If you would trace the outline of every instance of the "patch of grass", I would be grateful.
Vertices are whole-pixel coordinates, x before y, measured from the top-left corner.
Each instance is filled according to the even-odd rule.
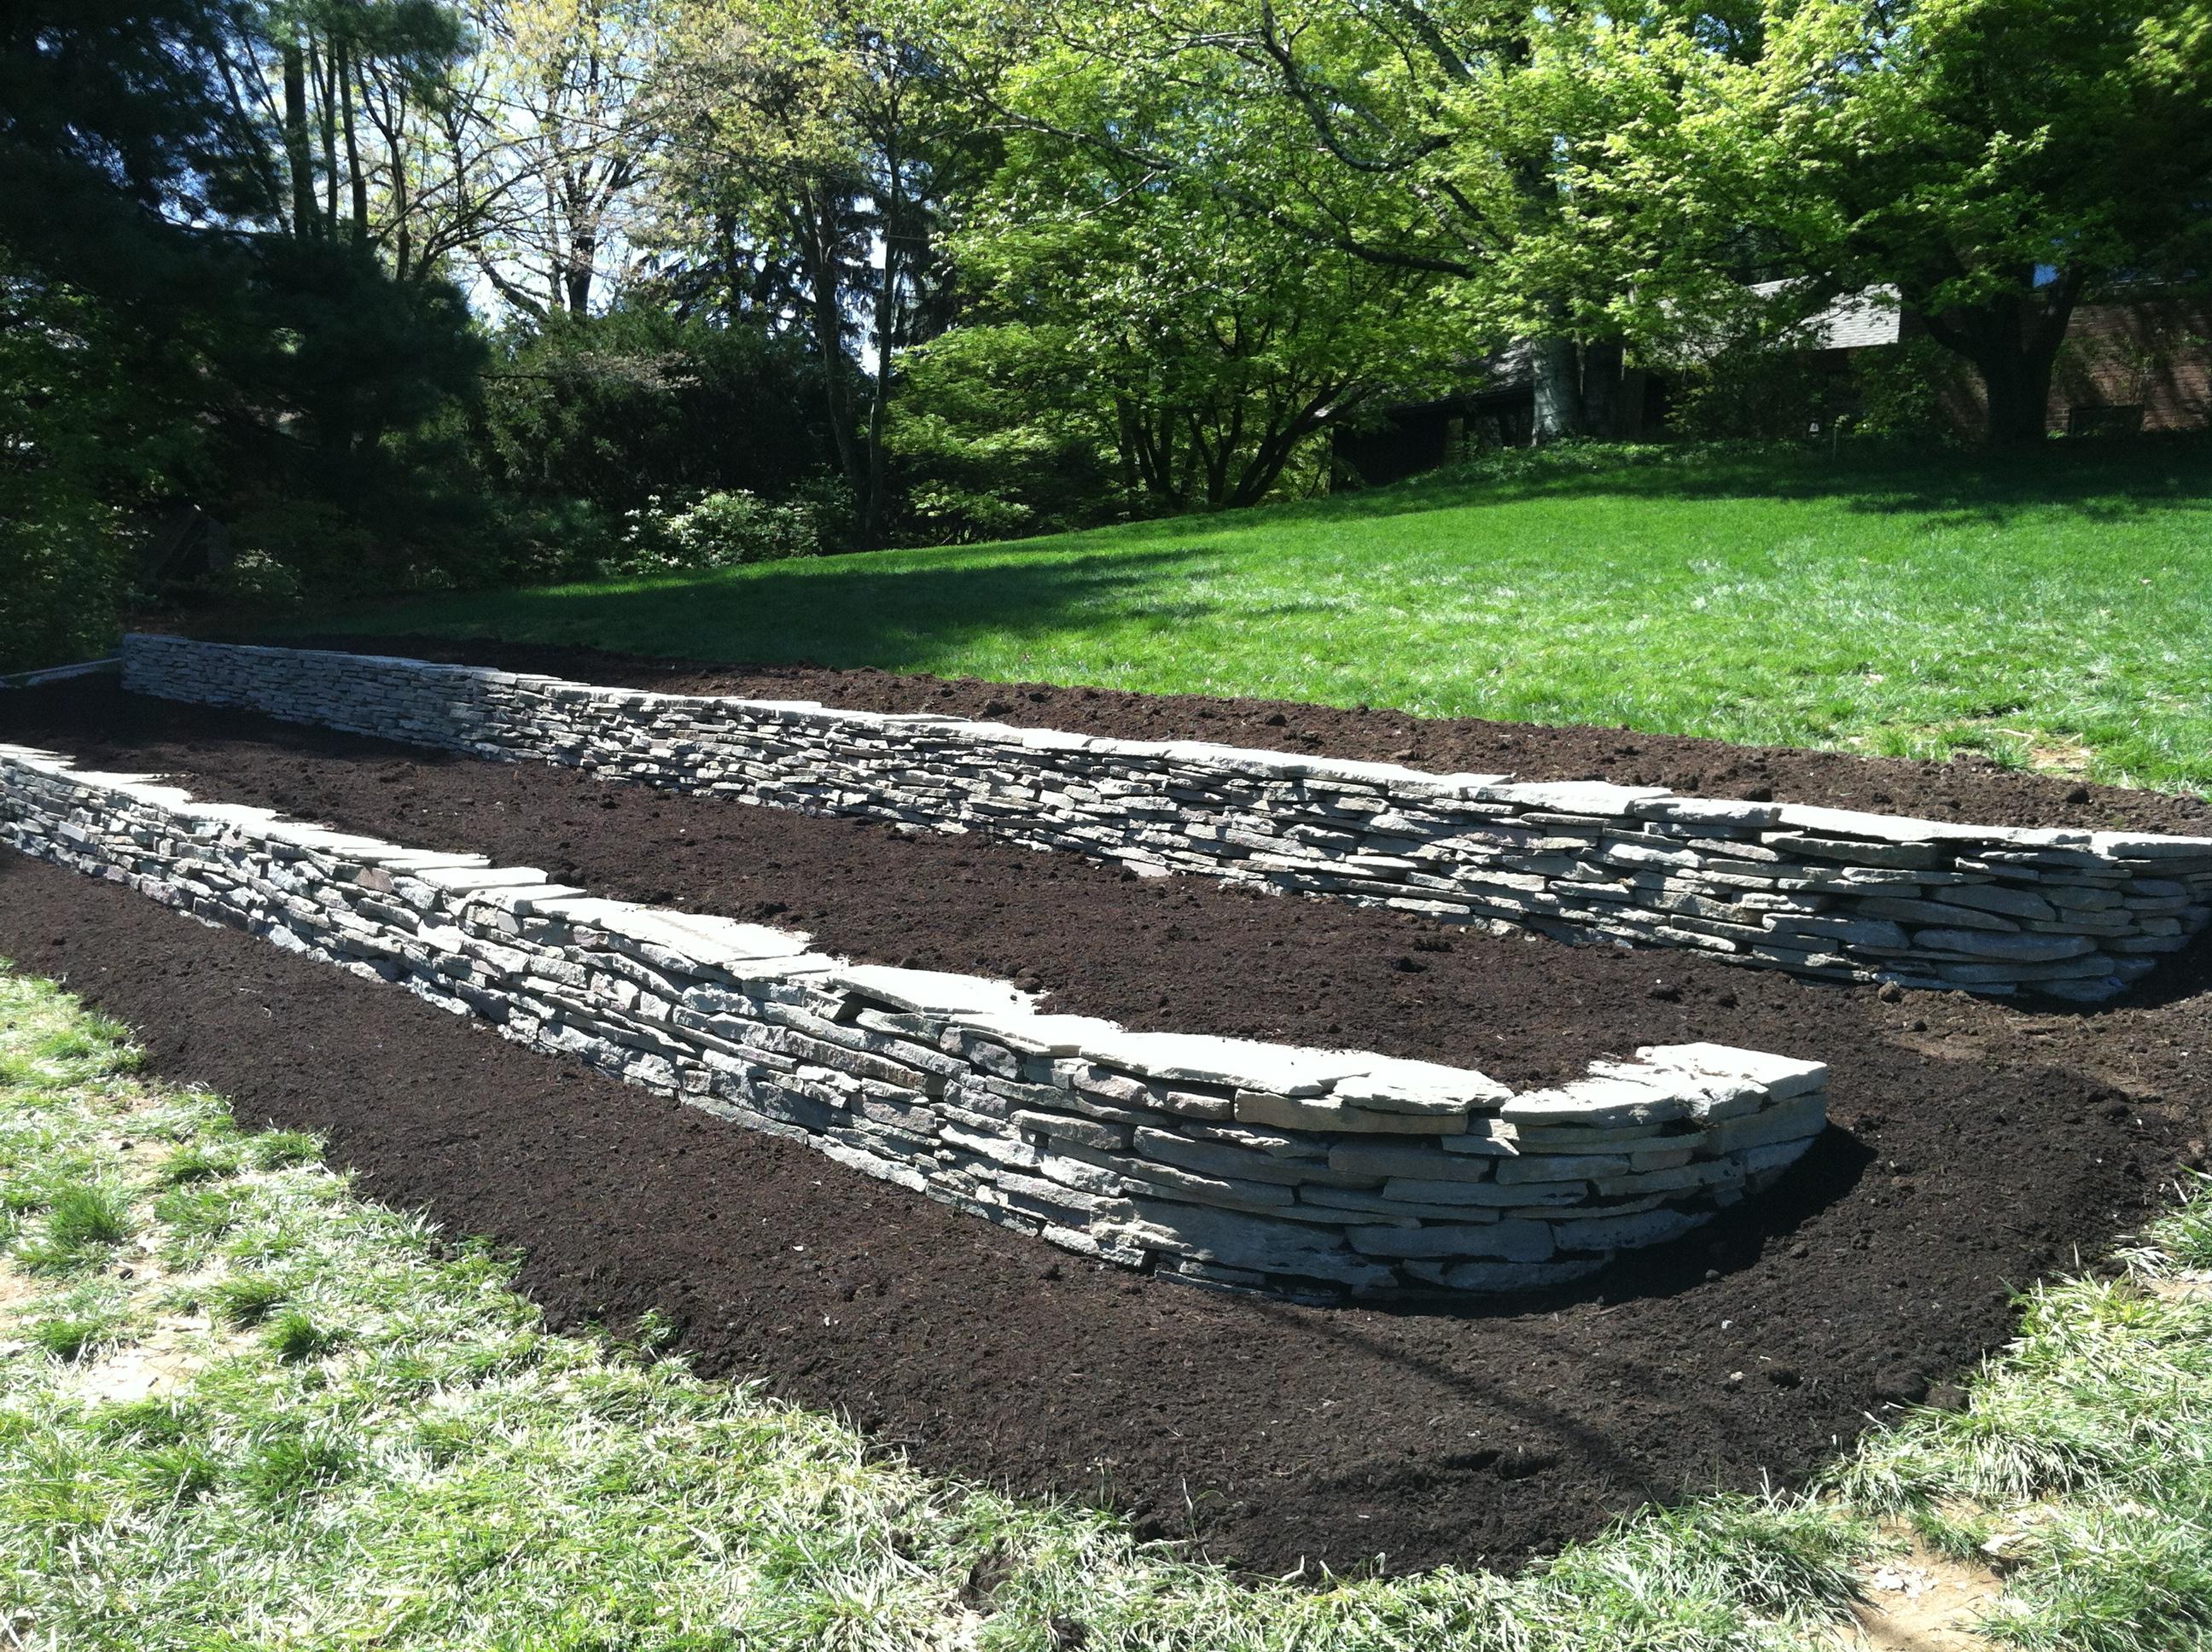
[[[173,1397],[144,1399],[110,1405],[87,1420],[104,1439],[113,1442],[147,1445],[180,1444],[194,1437],[201,1430],[204,1420],[194,1407]]]
[[[1966,751],[2117,782],[2202,791],[2212,786],[2212,457],[2202,442],[2145,443],[2130,452],[2053,446],[2023,458],[1602,447],[1497,455],[1451,476],[1325,500],[1010,543],[764,564],[705,576],[429,596],[301,619],[296,629],[482,635],[735,663],[805,662],[1155,691],[1260,696],[1558,724],[1619,724],[1639,730],[1923,757]]]
[[[1638,1516],[1513,1578],[1448,1569],[1407,1580],[1325,1577],[1264,1585],[1194,1564],[1100,1512],[1023,1501],[915,1473],[830,1419],[687,1373],[648,1320],[629,1339],[549,1334],[511,1287],[512,1261],[482,1245],[448,1245],[421,1218],[366,1204],[290,1143],[266,1166],[214,1104],[111,1073],[70,1088],[0,1086],[0,1193],[36,1173],[35,1144],[113,1195],[162,1254],[193,1258],[191,1280],[135,1293],[112,1279],[59,1279],[0,1316],[0,1596],[26,1643],[120,1649],[235,1644],[700,1649],[1177,1652],[1798,1652],[1828,1646],[1892,1516],[1952,1554],[2002,1539],[2012,1572],[1988,1632],[2021,1648],[2155,1652],[2212,1646],[2212,1295],[2196,1274],[2212,1238],[2212,1192],[2204,1192],[2148,1235],[2122,1278],[2052,1285],[2026,1297],[2021,1339],[1980,1374],[1965,1412],[1917,1413],[1854,1453],[1817,1494],[1707,1497]],[[182,1387],[143,1400],[104,1400],[83,1360],[104,1338],[145,1337],[185,1298],[212,1309],[209,1328],[184,1333]],[[0,974],[0,1053],[71,1017],[65,999]],[[169,1187],[167,1164],[115,1145],[125,1114],[134,1132],[254,1169]],[[106,1316],[68,1364],[18,1327]]]
[[[2005,1644],[2094,1652],[2170,1652],[2212,1646],[2212,1282],[2203,1276],[2212,1227],[2212,1180],[2194,1178],[2185,1203],[2154,1224],[2120,1277],[2042,1285],[2026,1295],[2021,1337],[1978,1375],[1963,1411],[1920,1412],[1869,1442],[1833,1477],[1837,1490],[1860,1507],[1903,1516],[1938,1547],[1952,1553],[1995,1544],[2010,1568],[2007,1596],[1984,1629]]]
[[[244,1144],[245,1158],[254,1169],[265,1171],[316,1163],[322,1155],[322,1144],[316,1136],[304,1132],[271,1129],[250,1136]]]
[[[258,1195],[251,1187],[230,1183],[211,1185],[189,1184],[167,1190],[155,1202],[153,1212],[157,1224],[163,1230],[172,1254],[186,1254],[192,1247],[228,1236],[257,1207]]]
[[[250,1501],[272,1509],[295,1514],[299,1501],[336,1485],[355,1467],[358,1455],[354,1445],[331,1429],[273,1426],[246,1446],[235,1474],[240,1486]]]
[[[2141,1652],[2148,1647],[2179,1651],[2212,1645],[2212,1506],[2185,1510],[2169,1499],[2156,1509],[2139,1504],[2111,1505],[2101,1499],[2087,1506],[2065,1509],[2038,1534],[2034,1566],[2015,1584],[2018,1597],[2014,1610],[1993,1619],[1988,1627],[2003,1643],[2027,1648],[2084,1652]]]
[[[130,1234],[129,1213],[121,1197],[112,1188],[93,1182],[80,1182],[56,1190],[47,1198],[42,1220],[14,1247],[16,1261],[37,1272],[69,1272],[100,1266]]]
[[[210,1306],[227,1325],[242,1328],[258,1326],[288,1299],[289,1290],[283,1281],[266,1272],[241,1272],[223,1279],[207,1293]]]
[[[28,1320],[24,1328],[30,1343],[56,1359],[75,1362],[130,1339],[132,1317],[120,1291],[105,1281],[70,1291],[46,1304]]]
[[[289,1307],[269,1316],[263,1339],[265,1346],[279,1359],[289,1364],[322,1358],[342,1346],[347,1339],[344,1332],[322,1323],[301,1308]]]
[[[1982,1509],[1951,1509],[1921,1505],[1906,1511],[1907,1522],[1916,1534],[1938,1554],[1957,1562],[1974,1559],[1997,1533],[1996,1523]]]
[[[191,1143],[176,1149],[160,1166],[157,1177],[162,1185],[168,1187],[186,1186],[234,1174],[239,1167],[238,1154],[227,1145],[214,1149]]]

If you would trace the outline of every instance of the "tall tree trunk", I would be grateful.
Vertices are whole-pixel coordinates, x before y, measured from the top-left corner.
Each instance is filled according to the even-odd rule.
[[[594,203],[589,162],[564,169],[560,216],[565,217],[568,233],[560,252],[555,274],[555,300],[580,320],[588,315],[599,240],[597,230],[599,219]]]
[[[310,69],[313,76],[320,104],[320,134],[325,186],[324,211],[325,233],[335,240],[339,217],[338,197],[339,185],[336,113],[336,83],[333,66],[311,46],[309,52]]]
[[[1625,350],[1620,340],[1599,340],[1585,343],[1581,349],[1583,428],[1585,434],[1604,440],[1618,439],[1623,415],[1622,381]]]
[[[356,245],[366,245],[368,234],[367,179],[362,165],[356,135],[354,100],[355,88],[351,51],[342,43],[334,46],[333,85],[341,100],[343,139],[350,185],[351,234]]]
[[[887,149],[885,168],[889,186],[881,216],[883,265],[876,297],[875,338],[876,359],[865,433],[866,494],[855,501],[854,534],[860,544],[872,547],[881,535],[885,477],[884,430],[891,392],[893,348],[900,330],[900,292],[896,273],[896,242],[903,226],[902,180],[899,152],[895,144]]]
[[[823,372],[824,401],[841,468],[858,506],[866,483],[863,456],[856,439],[852,409],[846,392],[842,314],[839,303],[838,245],[836,229],[838,203],[834,192],[825,189],[804,203],[800,239],[808,288],[808,317]]]
[[[296,28],[287,36],[282,49],[283,68],[283,135],[292,199],[292,233],[303,238],[315,234],[317,215],[311,155],[304,48]]]
[[[392,203],[395,228],[394,243],[395,274],[402,282],[410,277],[412,255],[411,216],[404,147],[397,136],[386,144],[391,159],[392,185]],[[395,135],[405,133],[405,106],[403,100],[394,127]]]
[[[2048,428],[2048,405],[2057,355],[2063,345],[2084,277],[2069,270],[2039,288],[2033,283],[2033,272],[2023,272],[2017,290],[1972,308],[1927,314],[1924,319],[1930,337],[1972,362],[1984,383],[1985,396],[1984,440],[1994,448],[2019,448],[2039,445]]]
[[[571,234],[563,278],[567,307],[572,315],[580,319],[589,314],[598,242],[597,234],[586,231],[579,231]]]
[[[1537,446],[1584,433],[1580,350],[1573,339],[1564,337],[1539,337],[1529,342],[1534,400],[1531,441]]]
[[[2003,449],[2034,446],[2045,439],[2048,426],[2048,404],[2056,351],[2022,350],[1987,352],[1974,360],[1984,383],[1986,400],[1984,437],[1989,446]]]

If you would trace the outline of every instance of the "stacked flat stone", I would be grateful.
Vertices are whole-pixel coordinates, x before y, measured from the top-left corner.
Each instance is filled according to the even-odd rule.
[[[128,885],[207,922],[234,926],[495,1025],[505,1036],[815,1148],[839,1163],[1084,1254],[1194,1281],[1304,1295],[1530,1289],[1589,1273],[1619,1252],[1667,1242],[1772,1181],[1825,1127],[1825,1066],[1708,1043],[1646,1048],[1554,1088],[1517,1093],[1476,1072],[1435,1063],[1188,1035],[1132,1032],[1104,1020],[1037,1011],[1032,996],[1000,981],[849,963],[811,949],[804,933],[604,899],[477,856],[420,851],[287,820],[264,809],[205,803],[142,777],[82,773],[53,755],[0,745],[0,837],[18,850]]]
[[[2093,1002],[2117,993],[2188,942],[2212,915],[2212,838],[1954,824],[1834,809],[1696,799],[1659,789],[1590,782],[1535,783],[1194,743],[1131,741],[933,716],[824,708],[817,704],[618,690],[535,675],[331,653],[216,646],[159,635],[131,635],[124,641],[125,684],[133,690],[504,758],[550,760],[631,780],[820,814],[868,816],[935,830],[981,830],[1030,847],[1073,851],[1152,874],[1196,873],[1571,941],[1674,946],[1804,976],[2007,994],[2022,987]]]

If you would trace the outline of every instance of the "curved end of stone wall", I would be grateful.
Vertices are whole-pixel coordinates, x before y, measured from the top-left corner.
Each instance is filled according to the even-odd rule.
[[[555,761],[631,780],[817,813],[863,815],[943,830],[983,830],[1022,844],[1117,861],[1146,874],[1194,873],[1568,941],[1675,947],[1804,977],[2100,1001],[2127,988],[2212,920],[2212,838],[1956,824],[1840,810],[1711,799],[1599,782],[1536,783],[1188,742],[1138,742],[914,714],[610,689],[535,675],[391,659],[131,635],[123,643],[126,688],[491,756]]]
[[[1511,1291],[1555,1285],[1595,1271],[1620,1253],[1668,1242],[1772,1182],[1825,1128],[1826,1067],[1817,1062],[1707,1044],[1649,1047],[1553,1088],[1517,1093],[1473,1070],[1366,1054],[1127,1029],[1101,1019],[1039,1011],[1034,997],[1000,981],[854,963],[813,950],[805,934],[594,897],[529,869],[404,847],[283,819],[269,810],[208,803],[140,777],[81,773],[55,755],[0,745],[0,836],[17,850],[124,884],[205,921],[238,927],[494,1025],[506,1036],[813,1147],[842,1163],[1086,1255],[1193,1281],[1304,1295]]]

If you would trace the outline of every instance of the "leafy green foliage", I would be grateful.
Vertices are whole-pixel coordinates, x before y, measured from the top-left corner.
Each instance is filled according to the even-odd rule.
[[[240,394],[286,416],[245,422],[220,446],[216,459],[228,486],[231,533],[240,550],[259,553],[316,592],[386,592],[422,584],[487,583],[503,571],[468,464],[458,417],[475,398],[486,349],[472,331],[459,289],[444,282],[392,282],[366,251],[341,242],[271,238],[259,245],[252,268],[258,324],[223,360]]]
[[[797,343],[750,319],[723,325],[678,318],[655,306],[629,304],[582,320],[561,314],[502,335],[488,380],[482,416],[485,465],[493,482],[522,499],[542,501],[580,498],[612,521],[657,495],[744,491],[770,500],[783,499],[827,467],[835,452],[814,384],[821,371]]]
[[[1763,342],[1723,349],[1695,366],[1679,392],[1672,422],[1684,437],[1705,440],[1797,440],[1828,428],[1851,390],[1849,383],[1802,352],[1777,349]]]
[[[1589,228],[1611,227],[1650,301],[1703,315],[1754,266],[1793,281],[1788,295],[1809,311],[1833,294],[1887,285],[1921,318],[1935,341],[1975,367],[1994,442],[2039,442],[2053,361],[2077,301],[2151,277],[2200,277],[2212,235],[2212,110],[2201,94],[2212,64],[2212,15],[2199,0],[2124,7],[2102,0],[1923,0],[1870,9],[1850,0],[1772,0],[1732,51],[1714,51],[1689,20],[1659,29],[1666,46],[1609,58],[1650,88],[1637,118],[1617,133],[1613,153],[1578,169],[1574,185]]]
[[[1831,440],[1839,424],[1853,433],[1905,438],[1940,446],[1955,445],[1960,422],[1955,409],[1971,398],[1959,359],[1924,337],[1856,351],[1840,363],[1770,337],[1736,343],[1686,365],[1674,384],[1669,430],[1681,439],[1711,441],[1802,440],[1812,435]]]
[[[896,504],[886,430],[903,372],[901,353],[943,331],[956,298],[943,243],[992,151],[991,126],[948,54],[939,0],[877,0],[860,9],[835,0],[690,0],[678,7],[653,106],[669,136],[659,175],[671,220],[696,228],[672,237],[666,285],[689,298],[803,339],[817,368],[814,380],[842,477],[853,501],[852,539],[863,546],[883,544]]]
[[[1000,538],[1089,526],[1152,512],[1119,465],[1107,392],[1066,327],[1041,319],[998,323],[979,319],[954,327],[907,359],[905,387],[888,439],[908,472],[908,506],[921,538],[938,539]]]
[[[1431,278],[1364,262],[1241,207],[1234,197],[1260,185],[1250,156],[1219,143],[1222,85],[1162,74],[1118,72],[1047,56],[1008,72],[1000,94],[1030,129],[1006,144],[1003,164],[971,208],[953,250],[976,296],[966,323],[925,349],[916,383],[924,423],[902,440],[908,455],[939,454],[953,462],[960,489],[1001,521],[1034,518],[1040,483],[1091,471],[1120,485],[1091,508],[1105,516],[1119,503],[1152,513],[1249,505],[1270,495],[1304,459],[1310,486],[1324,433],[1387,387],[1405,393],[1442,367]],[[1012,452],[1045,459],[1047,472],[1003,491],[978,489],[996,459]],[[1135,151],[1200,149],[1164,174]],[[1109,126],[1118,136],[1111,145],[1075,136]]]
[[[106,652],[115,638],[115,615],[137,580],[141,546],[151,537],[142,513],[168,488],[193,473],[200,439],[174,419],[166,397],[189,364],[191,351],[178,341],[156,339],[126,325],[90,295],[42,276],[15,253],[0,231],[0,379],[11,392],[0,398],[0,671],[84,659]]]
[[[435,4],[257,7],[224,0],[168,0],[143,7],[33,0],[0,24],[0,374],[27,391],[0,412],[0,575],[26,597],[0,617],[0,665],[52,663],[95,650],[112,632],[115,610],[131,591],[220,587],[234,551],[264,595],[299,586],[385,590],[480,575],[481,508],[467,482],[452,416],[472,397],[482,356],[458,288],[434,277],[395,282],[360,238],[338,236],[334,181],[325,216],[286,219],[283,158],[241,90],[298,28],[325,27],[334,52],[439,55],[457,39],[448,9]]]
[[[360,596],[730,565],[805,543],[874,547],[896,537],[964,542],[1310,495],[1328,481],[1328,434],[1380,404],[1528,374],[1540,435],[1632,429],[1636,367],[1679,374],[1684,427],[1699,437],[1791,433],[1852,404],[1864,428],[1922,438],[1978,397],[1996,439],[2035,441],[2074,306],[2154,282],[2199,287],[2212,262],[2212,18],[2203,0],[1753,1],[1721,9],[1498,7],[1492,0],[1200,0],[1167,9],[1093,0],[1000,9],[914,0],[26,0],[0,19],[0,378],[22,388],[0,411],[0,669],[94,654],[139,598],[269,609]],[[1844,398],[1767,349],[1839,292],[1893,287],[1931,338],[1865,365]],[[1937,349],[1978,382],[1923,369]]]
[[[826,507],[804,497],[772,505],[744,490],[708,493],[685,502],[650,497],[645,508],[629,513],[622,551],[612,571],[633,574],[673,571],[702,571],[822,554],[834,546],[835,525],[849,518],[849,500],[836,500]]]

